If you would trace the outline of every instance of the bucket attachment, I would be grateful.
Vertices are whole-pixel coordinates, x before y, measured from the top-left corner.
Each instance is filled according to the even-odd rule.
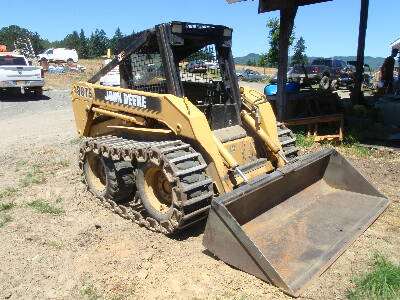
[[[379,192],[343,157],[333,149],[326,149],[302,157],[297,161],[283,167],[270,174],[259,176],[231,192],[213,200],[205,231],[203,243],[205,247],[219,258],[229,264],[277,286],[287,294],[297,297],[313,278],[323,273],[363,231],[367,229],[389,204],[389,200]]]

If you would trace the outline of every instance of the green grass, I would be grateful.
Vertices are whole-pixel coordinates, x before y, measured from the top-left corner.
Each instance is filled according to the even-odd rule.
[[[77,137],[75,138],[71,140],[70,141],[71,146],[72,145],[76,145],[80,143],[82,139],[81,137]]]
[[[310,147],[315,143],[312,138],[313,137],[307,137],[307,134],[301,131],[299,131],[295,133],[296,137],[296,144],[301,147],[306,148]]]
[[[89,287],[84,287],[81,291],[81,295],[84,296],[84,299],[91,300],[97,300],[101,298],[97,293],[94,287],[92,286],[87,286]]]
[[[11,216],[7,215],[3,215],[5,216],[0,216],[0,228],[4,226],[4,225],[12,220]]]
[[[373,155],[372,150],[366,147],[358,145],[352,145],[354,146],[346,147],[348,151],[352,154],[357,157],[366,158],[370,157]]]
[[[242,295],[238,295],[234,293],[231,291],[226,291],[221,295],[215,298],[217,300],[223,300],[227,299],[234,300],[248,300],[250,299],[246,296]]]
[[[355,156],[363,158],[371,157],[373,155],[372,150],[368,148],[360,145],[360,141],[362,140],[362,134],[360,134],[358,130],[352,130],[344,136],[344,139],[342,145],[349,153]]]
[[[25,177],[20,181],[22,186],[25,187],[26,187],[32,184],[39,184],[44,182],[44,178],[42,177],[42,173],[41,166],[37,164],[35,164],[31,166],[31,167],[25,175]]]
[[[47,241],[47,245],[54,248],[59,249],[61,248],[61,244],[57,242],[53,241],[49,241],[48,243]]]
[[[15,164],[16,165],[15,170],[17,173],[20,169],[21,168],[27,164],[27,161],[22,160],[18,160]]]
[[[60,162],[59,160],[59,165],[62,167],[68,167],[70,164],[70,162],[66,160],[61,160]]]
[[[4,203],[0,203],[0,212],[3,211],[8,210],[14,207],[15,205],[15,203],[13,202],[6,202]]]
[[[33,208],[42,213],[47,213],[49,214],[58,215],[64,212],[64,210],[55,207],[41,200],[35,200],[33,201],[28,203],[27,205],[32,208]]]
[[[373,156],[373,150],[366,147],[360,145],[360,136],[356,132],[352,132],[345,135],[344,140],[339,146],[339,147],[347,153],[354,156],[362,158],[367,158]],[[308,137],[304,131],[300,130],[295,130],[296,142],[297,146],[304,148],[308,148],[315,144],[312,136]],[[338,146],[335,142],[331,143],[331,142],[320,143],[321,146],[333,147]]]
[[[21,167],[26,165],[27,163],[28,162],[23,160],[19,160],[16,162],[16,166]]]
[[[396,265],[389,261],[387,257],[380,253],[375,253],[371,261],[372,267],[371,271],[365,273],[353,280],[355,287],[350,291],[348,291],[347,296],[350,300],[378,299],[387,300],[391,300],[400,299],[400,265]]]
[[[0,199],[10,197],[14,195],[18,190],[14,188],[10,187],[5,188],[1,193],[0,191]]]

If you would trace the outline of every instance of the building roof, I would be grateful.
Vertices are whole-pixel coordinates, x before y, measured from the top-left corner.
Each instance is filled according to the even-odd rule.
[[[331,0],[259,0],[259,13],[267,12],[277,10],[284,9],[294,4],[298,6],[300,6],[319,3],[329,1],[333,1]],[[244,1],[248,1],[246,0],[227,0],[228,3],[232,3]]]

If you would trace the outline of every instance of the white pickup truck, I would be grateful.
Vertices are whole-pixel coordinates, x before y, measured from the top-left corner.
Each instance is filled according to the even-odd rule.
[[[25,94],[31,94],[38,97],[42,95],[42,88],[44,85],[44,74],[41,66],[31,66],[23,55],[18,54],[11,52],[0,52],[0,90],[6,90],[18,94],[24,88]]]

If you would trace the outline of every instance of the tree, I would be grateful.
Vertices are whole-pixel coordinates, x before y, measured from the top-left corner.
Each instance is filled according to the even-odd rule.
[[[269,41],[269,48],[268,52],[263,56],[265,57],[261,57],[261,60],[269,66],[275,67],[278,65],[279,55],[279,50],[280,22],[278,18],[273,18],[268,21],[267,26],[269,29],[269,33],[268,37]],[[294,39],[295,39],[294,31],[293,29],[291,37],[289,39],[289,45],[290,47],[293,43]]]
[[[124,37],[124,36],[121,31],[119,27],[118,27],[115,32],[114,36],[113,37],[110,41],[110,45],[108,46],[111,48],[111,52],[114,53],[116,53],[118,50],[118,40]]]
[[[86,37],[83,29],[81,29],[79,36],[79,46],[77,50],[80,58],[88,58],[89,56],[88,41]]]
[[[212,47],[205,47],[193,53],[186,58],[185,61],[195,61],[199,60],[210,61],[214,61],[216,58],[214,54],[214,48]]]
[[[296,43],[296,44],[294,47],[294,55],[293,53],[291,64],[292,66],[296,64],[308,64],[308,59],[305,53],[306,48],[308,48],[305,45],[305,39],[304,41],[303,37],[300,37]]]
[[[268,66],[269,64],[269,62],[267,60],[267,53],[264,53],[260,55],[260,58],[258,64],[260,67],[264,67],[264,68]]]
[[[89,56],[90,58],[94,58],[99,57],[105,54],[107,49],[109,45],[109,41],[104,30],[102,30],[96,29],[94,33],[92,33],[89,42]]]
[[[257,65],[256,60],[251,60],[249,59],[246,64],[248,66],[256,66]]]
[[[32,32],[24,28],[22,28],[16,25],[12,25],[7,27],[3,27],[0,31],[0,44],[6,45],[7,49],[11,50],[15,50],[14,43],[19,39],[30,39],[35,54],[39,54],[45,49],[43,45],[44,45],[44,41],[42,40],[37,32]]]
[[[80,39],[79,35],[77,31],[73,31],[73,33],[71,34],[69,34],[64,38],[63,43],[66,48],[75,49],[79,49],[80,43]]]

